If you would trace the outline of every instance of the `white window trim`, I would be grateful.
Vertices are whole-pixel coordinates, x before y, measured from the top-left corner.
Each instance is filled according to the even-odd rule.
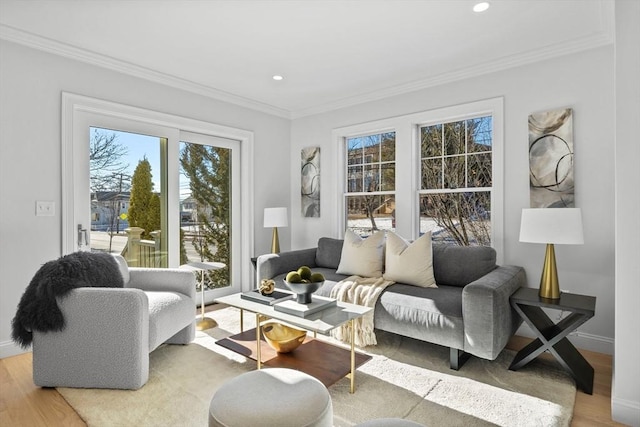
[[[241,269],[242,291],[249,290],[253,281],[250,259],[254,251],[253,220],[253,149],[254,137],[253,132],[140,108],[70,93],[62,92],[62,114],[61,133],[62,155],[62,208],[68,212],[74,212],[74,197],[73,193],[74,183],[73,169],[69,163],[73,158],[74,125],[82,115],[93,114],[135,121],[149,125],[162,126],[188,132],[236,140],[240,141],[241,161],[241,203],[242,207],[241,232]],[[75,249],[74,232],[74,216],[70,215],[63,215],[62,228],[62,253],[67,254]],[[173,144],[173,154],[177,155],[177,144]],[[177,177],[170,177],[177,183]]]
[[[344,213],[344,191],[346,167],[346,153],[345,140],[354,136],[392,131],[396,131],[396,213],[397,217],[396,230],[399,235],[414,239],[418,237],[419,231],[418,199],[419,181],[418,173],[420,153],[419,127],[430,124],[447,122],[464,119],[476,115],[491,115],[493,126],[492,157],[492,189],[491,193],[492,219],[492,247],[497,251],[497,264],[502,264],[504,259],[504,101],[502,97],[478,101],[353,125],[334,129],[332,133],[332,140],[336,143],[337,187],[339,196],[335,202],[335,228],[337,236],[343,236],[346,225]],[[398,173],[402,170],[408,173]]]

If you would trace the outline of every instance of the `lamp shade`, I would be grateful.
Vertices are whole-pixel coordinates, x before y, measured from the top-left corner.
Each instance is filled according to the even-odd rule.
[[[581,210],[578,208],[535,208],[535,209],[522,209],[520,235],[519,240],[523,242],[549,244],[584,244]]]
[[[288,227],[287,207],[277,207],[275,208],[264,208],[264,223],[263,225],[265,228],[270,227]]]

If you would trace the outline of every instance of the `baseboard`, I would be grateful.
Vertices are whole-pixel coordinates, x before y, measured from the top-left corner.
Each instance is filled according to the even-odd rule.
[[[614,355],[614,339],[612,338],[600,336],[582,332],[578,330],[570,333],[568,337],[570,342],[577,348],[596,352],[609,355]],[[527,325],[524,324],[517,330],[516,335],[522,336],[530,338],[537,338],[533,332]]]
[[[612,401],[611,409],[612,413],[612,420],[633,427],[640,427],[640,402],[634,402],[614,397],[610,400]]]
[[[0,344],[0,359],[8,357],[14,356],[32,351],[29,349],[25,350],[16,344],[12,341],[2,341]]]

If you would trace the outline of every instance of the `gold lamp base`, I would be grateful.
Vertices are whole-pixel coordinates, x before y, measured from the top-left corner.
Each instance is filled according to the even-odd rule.
[[[275,254],[279,253],[280,251],[279,240],[278,231],[277,227],[273,227],[272,236],[272,241],[271,252]]]
[[[560,299],[560,291],[555,257],[554,244],[547,244],[544,263],[540,283],[539,295],[541,298],[552,299]]]
[[[205,317],[202,318],[197,320],[196,323],[196,328],[198,331],[202,331],[210,329],[218,326],[217,322],[213,319]]]

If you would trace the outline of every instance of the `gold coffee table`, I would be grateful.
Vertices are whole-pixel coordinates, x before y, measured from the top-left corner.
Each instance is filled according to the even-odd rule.
[[[328,386],[347,375],[350,379],[350,393],[355,391],[355,369],[372,358],[355,350],[353,321],[374,310],[368,307],[342,302],[306,317],[300,317],[277,310],[272,306],[245,299],[238,293],[216,299],[216,302],[240,309],[241,323],[241,333],[218,341],[217,344],[256,360],[258,370],[264,365],[274,367],[290,367],[307,373],[317,378]],[[300,347],[291,353],[277,353],[267,345],[262,336],[260,324],[267,319],[271,319],[283,322],[297,328],[313,332],[314,337],[308,337]],[[314,338],[317,334],[329,335],[330,331],[349,322],[351,334],[349,350]],[[255,314],[257,327],[249,331],[244,331],[242,318],[245,310]]]

